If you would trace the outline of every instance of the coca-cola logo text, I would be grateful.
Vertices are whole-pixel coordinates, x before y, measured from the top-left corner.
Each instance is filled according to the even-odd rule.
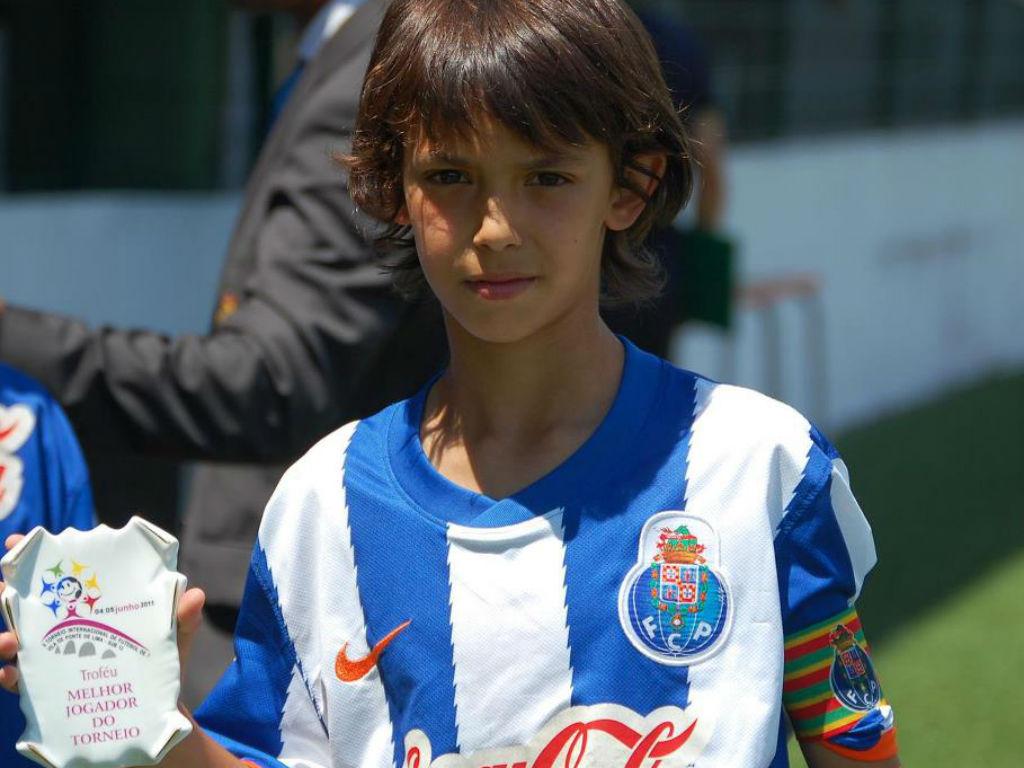
[[[560,713],[541,729],[529,745],[481,750],[470,755],[446,754],[431,760],[431,744],[426,734],[416,729],[405,738],[406,754],[403,768],[590,768],[594,766],[630,768],[672,768],[689,766],[702,750],[710,735],[710,723],[688,711],[673,707],[660,708],[645,718],[623,707],[606,704],[592,707],[574,707]]]

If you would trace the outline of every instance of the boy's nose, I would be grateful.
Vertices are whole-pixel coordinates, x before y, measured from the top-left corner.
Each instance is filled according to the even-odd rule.
[[[518,233],[513,225],[502,201],[495,197],[491,197],[487,200],[482,220],[474,239],[474,245],[488,248],[492,250],[499,250],[520,245],[521,241]]]

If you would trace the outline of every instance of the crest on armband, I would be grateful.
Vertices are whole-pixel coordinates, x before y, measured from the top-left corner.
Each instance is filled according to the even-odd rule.
[[[831,667],[829,679],[830,685],[837,699],[850,709],[857,711],[868,711],[875,708],[881,702],[882,696],[881,689],[869,656],[858,644],[854,633],[845,624],[837,624],[829,634],[829,643],[834,650],[834,658]]]

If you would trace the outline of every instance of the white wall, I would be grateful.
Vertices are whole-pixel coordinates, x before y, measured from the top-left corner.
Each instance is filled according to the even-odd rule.
[[[169,333],[196,332],[207,327],[214,303],[217,279],[238,203],[236,195],[92,194],[0,197],[0,296],[8,301],[70,314],[97,324],[140,326]]]
[[[813,272],[821,279],[826,363],[820,372],[824,397],[817,398],[810,388],[807,330],[796,305],[781,306],[783,380],[779,394],[831,429],[861,421],[1002,368],[1024,365],[1024,121],[997,125],[749,146],[731,152],[729,227],[741,245],[741,282],[797,272]],[[210,316],[219,268],[238,202],[234,195],[127,195],[20,196],[0,198],[0,295],[8,300],[79,315],[95,323],[145,326],[170,333],[202,332]],[[734,381],[764,388],[762,317],[743,310],[736,319]],[[694,327],[681,334],[676,356],[683,364],[721,378],[730,371],[723,363],[727,348],[717,332]]]
[[[796,366],[806,365],[808,349],[802,338],[805,329],[795,305],[782,307],[783,354],[788,366],[781,395],[835,429],[914,402],[949,387],[1009,367],[1024,367],[1024,121],[996,125],[753,146],[734,150],[730,160],[731,192],[727,227],[741,245],[741,281],[791,273],[815,272],[821,281],[824,310],[826,413],[819,413]],[[735,380],[763,388],[765,379],[760,361],[761,320],[754,312],[741,311],[737,323]],[[715,332],[697,328],[683,332],[677,352],[683,364],[721,377],[728,369],[722,365],[722,339]]]

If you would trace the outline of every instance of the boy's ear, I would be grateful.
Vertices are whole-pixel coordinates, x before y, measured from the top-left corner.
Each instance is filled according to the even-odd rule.
[[[633,163],[644,169],[643,171],[627,166],[624,173],[632,184],[644,191],[644,198],[625,186],[617,186],[613,193],[611,205],[605,223],[609,230],[616,231],[624,231],[633,225],[643,211],[648,201],[653,195],[667,168],[667,156],[663,153],[648,153],[638,155],[633,158]]]
[[[396,214],[394,218],[395,223],[402,226],[408,226],[412,223],[408,213],[408,209],[406,205],[403,205]]]

